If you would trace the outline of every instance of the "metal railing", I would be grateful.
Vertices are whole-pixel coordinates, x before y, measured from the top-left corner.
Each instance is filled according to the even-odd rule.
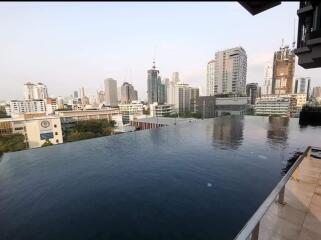
[[[298,158],[292,166],[277,185],[266,199],[257,210],[249,220],[243,228],[233,240],[247,240],[251,235],[251,240],[258,240],[259,236],[260,221],[271,205],[275,200],[278,196],[278,204],[284,204],[285,185],[291,177],[294,172],[300,164],[305,157],[311,158],[310,157],[312,147],[310,145]]]

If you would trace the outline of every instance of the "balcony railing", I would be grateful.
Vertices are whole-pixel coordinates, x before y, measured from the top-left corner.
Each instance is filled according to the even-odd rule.
[[[310,145],[298,158],[292,166],[277,185],[266,199],[254,214],[249,220],[244,227],[235,238],[234,240],[243,240],[248,239],[251,235],[251,240],[259,240],[259,234],[260,222],[263,217],[271,205],[276,200],[274,199],[278,198],[278,204],[284,204],[285,185],[291,177],[294,172],[300,164],[305,157],[310,158],[311,151],[313,149]]]

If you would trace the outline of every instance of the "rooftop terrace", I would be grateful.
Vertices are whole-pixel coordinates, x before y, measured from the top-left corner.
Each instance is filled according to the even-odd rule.
[[[12,153],[6,153],[0,159],[0,239],[47,239],[211,239],[233,239],[251,217],[284,175],[284,171],[294,153],[304,151],[306,146],[321,142],[321,127],[299,127],[297,119],[273,118],[245,116],[227,116],[219,118],[204,120],[149,130],[134,132]]]

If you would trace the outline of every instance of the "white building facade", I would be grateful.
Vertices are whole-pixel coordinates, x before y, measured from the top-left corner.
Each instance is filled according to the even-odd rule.
[[[207,65],[207,84],[206,95],[209,96],[214,96],[215,92],[214,90],[215,74],[215,61],[214,59],[210,61],[209,61]]]
[[[46,104],[45,100],[39,99],[37,100],[11,100],[10,103],[10,113],[12,117],[14,117],[20,115],[24,113],[35,112],[46,112]]]
[[[117,81],[111,78],[108,78],[104,80],[105,92],[105,101],[108,106],[116,106],[118,105],[117,82]]]
[[[34,148],[41,147],[46,141],[50,141],[52,144],[56,144],[63,143],[63,138],[60,119],[59,117],[51,116],[44,116],[40,117],[34,117],[30,118],[24,117],[14,118],[0,119],[0,128],[5,126],[10,134],[16,134],[16,133],[24,135],[26,142],[29,148]]]
[[[227,94],[231,93],[236,94],[245,94],[246,81],[247,71],[247,56],[245,50],[241,47],[234,48],[228,49],[221,51],[215,53],[214,91],[214,94]]]
[[[288,116],[290,115],[291,105],[291,97],[288,95],[268,95],[266,96],[262,96],[259,100],[258,98],[255,107],[255,114],[258,115],[271,115]]]
[[[43,99],[49,98],[48,97],[48,91],[46,85],[45,85],[42,83],[32,84],[34,83],[29,82],[25,84],[24,85],[24,96],[25,100]]]
[[[268,63],[264,68],[264,81],[261,90],[261,94],[264,95],[268,95],[272,94],[272,76],[273,72],[272,63]]]
[[[164,104],[160,105],[157,103],[152,103],[154,104],[150,104],[150,116],[155,117],[165,117],[173,114],[174,112],[175,114],[174,105],[170,104]]]

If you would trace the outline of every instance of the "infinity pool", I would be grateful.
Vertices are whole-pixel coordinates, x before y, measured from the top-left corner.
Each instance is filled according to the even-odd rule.
[[[158,239],[216,239],[220,240],[233,239],[282,177],[282,170],[296,151],[304,151],[307,145],[321,144],[321,128],[315,127],[299,128],[298,119],[273,118],[248,116],[242,117],[226,116],[197,122],[100,138],[5,154],[0,159],[0,239],[20,240],[55,239],[100,239]]]

